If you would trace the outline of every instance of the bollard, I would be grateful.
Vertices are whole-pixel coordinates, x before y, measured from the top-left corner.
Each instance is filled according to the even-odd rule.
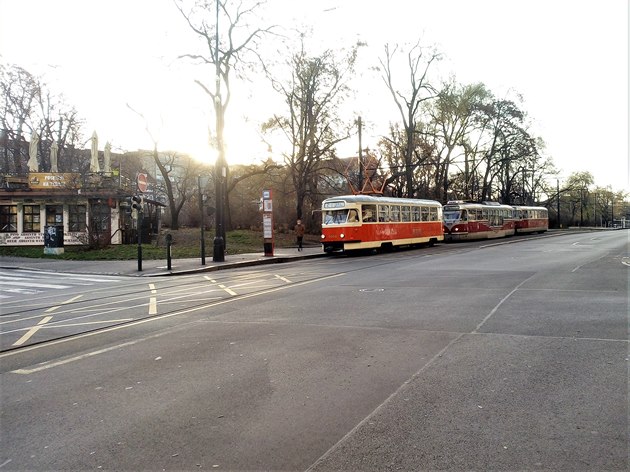
[[[170,233],[166,235],[167,251],[167,270],[171,270],[172,268],[171,249],[172,241],[173,237]]]

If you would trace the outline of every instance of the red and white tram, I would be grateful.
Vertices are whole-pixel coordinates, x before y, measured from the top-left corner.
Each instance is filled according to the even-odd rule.
[[[443,216],[445,241],[500,238],[514,235],[516,230],[516,220],[513,207],[495,202],[488,202],[476,203],[460,201],[450,201],[443,207]]]
[[[329,198],[322,202],[322,230],[321,241],[325,252],[344,251],[381,248],[387,249],[395,246],[412,245],[427,243],[431,244],[443,240],[442,215],[442,206],[439,202],[431,200],[395,198],[366,195],[348,195]]]
[[[531,233],[535,232],[542,233],[548,231],[548,211],[546,207],[532,206],[514,206],[516,221],[516,234],[527,233]]]

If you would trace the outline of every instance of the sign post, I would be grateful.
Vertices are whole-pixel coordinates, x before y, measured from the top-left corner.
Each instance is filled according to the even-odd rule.
[[[273,256],[273,217],[272,194],[271,190],[263,190],[262,195],[263,226],[264,250],[264,256]]]

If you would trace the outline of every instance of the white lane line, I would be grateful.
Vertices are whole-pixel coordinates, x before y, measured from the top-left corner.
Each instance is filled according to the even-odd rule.
[[[537,274],[534,274],[529,277],[520,283],[510,292],[502,299],[499,302],[490,312],[476,327],[472,332],[472,334],[477,333],[480,328],[493,316],[502,304],[516,292],[520,289],[519,288],[535,276]]]
[[[149,301],[149,309],[148,313],[149,315],[153,315],[157,314],[157,300],[155,297],[151,297]]]
[[[14,346],[19,346],[23,344],[35,334],[42,326],[52,319],[52,316],[48,316],[44,318],[37,324],[37,325],[33,327],[26,333],[17,341],[12,345]]]
[[[149,315],[153,315],[157,314],[157,298],[155,297],[150,297],[149,302],[149,309],[148,313]],[[149,283],[149,289],[151,290],[151,294],[157,294],[157,291],[155,287],[155,284],[151,283],[150,285]]]
[[[291,283],[291,281],[281,276],[276,274],[275,276],[276,278],[281,280],[287,283]]]
[[[233,296],[239,295],[238,294],[229,288],[222,284],[217,284],[219,288],[223,289],[225,291],[229,294]],[[216,280],[213,279],[207,276],[204,276],[205,279],[213,283],[217,283]]]
[[[30,374],[49,369],[55,367],[91,357],[100,354],[132,345],[142,341],[144,339],[140,339],[120,344],[103,349],[91,352],[84,355],[74,357],[43,365],[30,369],[19,369],[11,372],[18,374]],[[161,333],[153,337],[156,337],[164,334]]]
[[[68,342],[74,340],[90,337],[137,326],[143,324],[204,310],[221,305],[240,301],[246,299],[268,294],[283,290],[310,284],[346,275],[345,273],[341,273],[297,283],[293,285],[277,287],[267,290],[255,293],[243,295],[237,298],[225,299],[216,302],[150,318],[147,318],[121,326],[115,326],[96,332],[86,333],[69,338],[60,339],[41,345],[29,346],[20,350],[16,350],[0,353],[0,359],[51,346]],[[10,372],[21,374],[29,374],[45,370],[54,367],[72,362],[130,345],[149,339],[158,337],[169,333],[169,331],[165,331],[152,336],[121,344],[80,356],[66,359],[50,364],[43,364],[32,369],[20,369]]]

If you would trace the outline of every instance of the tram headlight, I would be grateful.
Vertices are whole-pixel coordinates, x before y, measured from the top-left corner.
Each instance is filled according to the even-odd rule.
[[[459,230],[459,228],[457,227],[453,230],[456,232],[460,231]]]
[[[325,239],[325,235],[323,234],[321,234],[321,239]]]
[[[345,236],[344,232],[343,234],[342,232],[340,235],[340,238],[344,238]]]

